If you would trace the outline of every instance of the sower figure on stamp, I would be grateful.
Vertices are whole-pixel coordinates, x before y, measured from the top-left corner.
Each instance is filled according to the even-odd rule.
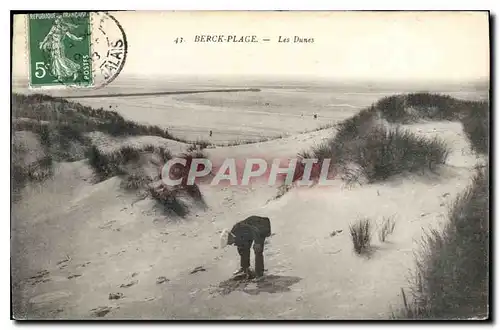
[[[49,32],[41,42],[40,41],[39,47],[41,50],[49,53],[51,62],[50,69],[51,73],[58,81],[72,76],[74,81],[78,76],[78,70],[80,69],[80,65],[66,57],[64,41],[65,37],[69,38],[76,41],[82,41],[83,37],[76,36],[69,31],[75,29],[77,25],[67,22],[60,16],[55,19],[54,23]]]
[[[229,245],[236,245],[240,258],[240,268],[234,273],[234,277],[245,276],[249,279],[254,277],[254,275],[250,270],[250,250],[253,242],[253,248],[255,256],[255,277],[260,278],[263,276],[264,270],[264,262],[263,251],[265,238],[269,237],[271,234],[271,227],[269,217],[251,216],[237,223],[233,226],[231,230],[225,229],[221,235],[221,241],[222,247]]]

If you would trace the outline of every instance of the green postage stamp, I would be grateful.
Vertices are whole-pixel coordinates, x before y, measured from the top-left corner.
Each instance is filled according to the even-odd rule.
[[[91,50],[91,35],[90,12],[73,12],[71,13],[39,13],[29,14],[28,20],[29,38],[29,50],[30,86],[35,87],[62,85],[91,86],[93,82]]]
[[[113,16],[106,12],[59,12],[57,13],[32,13],[28,15],[27,27],[28,31],[29,63],[29,77],[30,87],[35,88],[51,87],[98,88],[105,86],[115,79],[121,71],[124,65],[127,52],[127,42],[125,33],[121,25]]]

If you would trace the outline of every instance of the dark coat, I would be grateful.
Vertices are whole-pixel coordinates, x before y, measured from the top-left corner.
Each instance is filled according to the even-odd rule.
[[[228,244],[231,245],[233,244],[240,247],[249,246],[254,242],[258,244],[263,244],[266,237],[269,237],[271,234],[271,230],[270,219],[266,217],[254,216],[250,216],[244,220],[237,223],[233,227],[229,236]]]

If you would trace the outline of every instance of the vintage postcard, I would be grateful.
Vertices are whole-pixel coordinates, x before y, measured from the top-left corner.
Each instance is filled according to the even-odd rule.
[[[310,320],[489,319],[490,313],[489,147],[490,143],[490,14],[486,11],[455,12],[279,11],[148,11],[13,13],[11,131],[11,315],[14,320]]]

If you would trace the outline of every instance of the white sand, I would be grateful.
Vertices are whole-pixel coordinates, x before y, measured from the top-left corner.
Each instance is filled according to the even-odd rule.
[[[152,202],[147,200],[135,202],[138,198],[120,190],[118,177],[94,185],[91,182],[92,172],[83,161],[59,164],[53,180],[26,188],[24,199],[13,207],[12,232],[13,281],[16,293],[13,297],[15,316],[21,318],[92,318],[98,310],[110,311],[103,318],[148,318],[161,319],[184,318],[336,318],[388,318],[393,310],[401,305],[400,288],[407,286],[406,277],[413,264],[412,252],[424,229],[439,226],[445,221],[447,206],[468,184],[476,158],[469,153],[460,123],[434,122],[408,127],[416,132],[430,136],[438,133],[454,149],[448,164],[441,168],[438,175],[424,177],[415,175],[398,178],[379,184],[344,188],[340,181],[336,186],[295,189],[277,200],[268,201],[276,195],[276,187],[259,186],[234,188],[201,186],[201,190],[209,207],[206,211],[194,209],[187,218],[179,221],[167,218],[152,208]],[[271,217],[273,235],[266,246],[265,254],[267,273],[276,277],[272,283],[258,289],[256,284],[249,284],[244,291],[235,291],[227,295],[218,295],[216,288],[220,282],[227,280],[238,266],[238,257],[235,247],[218,250],[219,231],[253,214]],[[294,157],[297,152],[319,143],[333,132],[329,129],[258,144],[209,149],[210,158],[245,157],[265,154],[274,157]],[[347,224],[365,215],[376,221],[392,214],[397,222],[394,234],[383,244],[374,239],[375,252],[370,260],[354,255]],[[123,293],[123,299],[109,300],[109,293]],[[196,266],[203,266],[206,271],[189,274]],[[160,284],[155,283],[161,275],[170,280]],[[337,236],[329,237],[333,230],[343,230]],[[42,271],[38,279],[28,279]]]

